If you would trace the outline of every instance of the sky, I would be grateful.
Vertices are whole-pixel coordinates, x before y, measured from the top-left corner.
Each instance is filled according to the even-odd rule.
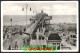
[[[35,15],[37,11],[38,13],[41,12],[42,9],[44,12],[49,14],[50,15],[76,15],[76,12],[77,6],[76,2],[50,2],[52,3],[46,2],[24,2],[26,3],[20,2],[11,2],[13,3],[9,2],[3,2],[3,6],[2,4],[3,8],[2,6],[3,10],[3,15],[26,15],[26,11],[27,13],[27,15]],[[30,11],[30,6],[32,9],[32,11]],[[24,11],[22,11],[22,8],[24,8]],[[27,12],[26,9],[26,5],[27,7]],[[35,13],[33,13],[34,10]]]
[[[56,23],[77,23],[77,16],[76,18],[77,12],[77,3],[75,2],[3,2],[2,5],[2,10],[1,10],[4,16],[5,15],[10,15],[6,17],[7,16],[3,17],[4,19],[3,18],[4,24],[8,25],[12,24],[10,22],[11,17],[13,20],[13,24],[15,25],[16,24],[20,24],[20,25],[24,23],[25,26],[26,23],[26,18],[22,15],[27,15],[25,14],[30,15],[36,15],[36,11],[38,13],[42,12],[40,11],[43,10],[45,14],[46,13],[49,15],[53,15],[52,21],[51,19],[50,23],[51,21],[51,24]],[[18,15],[18,17],[16,16],[9,16],[12,15]],[[22,11],[22,8],[24,8],[24,11]],[[54,16],[55,15],[60,15],[58,16]],[[31,12],[30,10],[31,7]],[[27,5],[27,9],[26,7]],[[33,12],[34,10],[34,14]],[[64,15],[66,16],[63,16]],[[19,22],[16,22],[17,21]]]

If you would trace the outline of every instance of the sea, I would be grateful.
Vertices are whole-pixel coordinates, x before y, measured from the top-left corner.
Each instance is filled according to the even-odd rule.
[[[31,23],[30,20],[31,19],[36,17],[32,15],[26,15],[28,16],[24,15],[3,15],[3,25],[11,25],[11,18],[12,20],[12,24],[15,25],[26,25],[26,23],[29,24]],[[51,24],[53,24],[56,23],[54,24],[61,23],[77,23],[77,16],[75,15],[52,15],[52,19],[50,21]]]

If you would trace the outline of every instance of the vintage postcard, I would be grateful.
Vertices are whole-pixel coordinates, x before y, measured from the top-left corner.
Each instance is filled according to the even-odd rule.
[[[79,47],[78,43],[79,39],[78,26],[78,1],[33,1],[35,2],[31,1],[2,1],[1,4],[1,51],[4,52],[77,52]]]

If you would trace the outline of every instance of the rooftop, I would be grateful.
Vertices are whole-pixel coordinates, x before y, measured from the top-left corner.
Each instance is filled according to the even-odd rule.
[[[61,40],[61,39],[58,33],[51,33],[48,38],[48,40]]]

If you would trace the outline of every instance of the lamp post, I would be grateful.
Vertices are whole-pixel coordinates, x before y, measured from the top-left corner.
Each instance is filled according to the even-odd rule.
[[[11,23],[11,41],[12,39],[12,18],[10,19]]]
[[[11,45],[12,41],[12,30],[11,33],[11,42],[8,49],[11,50],[11,47],[12,43]],[[11,31],[12,29],[12,18],[10,19],[11,23]]]
[[[26,2],[26,28],[27,26],[27,10],[28,4]]]
[[[11,21],[11,31],[12,29],[12,18],[10,19]],[[11,40],[12,38],[12,30],[11,32]]]
[[[11,21],[11,28],[12,26],[12,18],[10,19]]]

